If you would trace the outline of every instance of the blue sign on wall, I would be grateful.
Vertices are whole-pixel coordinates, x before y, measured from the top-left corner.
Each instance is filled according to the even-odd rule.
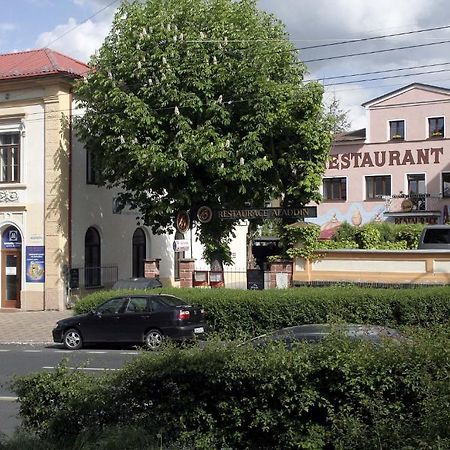
[[[45,246],[26,246],[26,281],[28,282],[41,283],[45,282]]]
[[[3,232],[2,237],[2,248],[7,249],[20,249],[22,246],[22,242],[20,233],[17,228],[13,226],[10,226]]]

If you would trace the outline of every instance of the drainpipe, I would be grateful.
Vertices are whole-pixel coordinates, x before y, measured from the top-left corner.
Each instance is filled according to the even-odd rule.
[[[71,269],[72,261],[72,169],[73,157],[72,152],[73,148],[72,137],[72,125],[73,117],[72,113],[73,91],[72,86],[69,91],[69,132],[68,153],[69,175],[68,184],[69,182],[68,191],[68,265]]]

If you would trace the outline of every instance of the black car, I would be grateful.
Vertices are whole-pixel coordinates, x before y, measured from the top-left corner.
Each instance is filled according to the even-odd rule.
[[[67,349],[76,350],[89,343],[130,343],[143,344],[150,349],[158,349],[162,344],[164,339],[168,338],[179,341],[203,335],[206,331],[205,314],[202,309],[188,305],[186,301],[170,295],[161,294],[157,295],[131,295],[113,298],[108,300],[89,313],[78,315],[58,321],[56,327],[53,331],[53,340],[57,343],[63,343]]]
[[[302,341],[317,342],[322,340],[334,333],[343,335],[353,340],[361,340],[379,343],[384,339],[388,339],[396,341],[401,341],[407,339],[403,335],[396,330],[385,326],[353,324],[325,324],[310,324],[287,327],[253,338],[248,342],[258,345],[265,345],[271,342],[284,342],[289,346],[296,341]]]

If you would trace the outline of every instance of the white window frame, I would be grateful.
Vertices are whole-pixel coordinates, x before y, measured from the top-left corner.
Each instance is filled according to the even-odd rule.
[[[341,202],[343,203],[348,202],[348,176],[324,176],[323,178],[322,176],[321,193],[323,199],[322,202]],[[341,179],[344,178],[346,186],[345,187],[345,194],[346,198],[345,200],[339,199],[325,199],[324,196],[324,180],[329,179]]]
[[[389,119],[387,122],[387,139],[385,139],[389,142],[402,141],[406,141],[407,139],[407,122],[406,120],[402,118],[397,118],[399,119]],[[404,125],[404,135],[403,139],[391,139],[390,136],[390,123],[393,122],[401,122],[399,121],[403,121]]]
[[[440,184],[441,198],[445,199],[449,199],[450,198],[450,194],[449,196],[444,196],[443,187],[443,174],[449,174],[450,176],[450,171],[441,171],[440,174]]]
[[[442,139],[446,138],[447,132],[446,122],[446,118],[444,114],[440,114],[442,115],[437,115],[429,116],[425,117],[425,139]],[[440,137],[437,137],[433,138],[430,134],[429,123],[429,119],[440,119],[438,118],[443,118],[444,122],[444,135]]]
[[[25,137],[23,117],[0,117],[0,134],[17,133],[19,134],[19,180],[12,182],[1,182],[0,185],[2,188],[6,188],[10,186],[15,187],[21,186],[24,182],[24,151],[23,153],[24,145],[24,137]]]
[[[368,198],[367,193],[367,187],[366,178],[369,177],[385,177],[390,176],[391,191],[390,195],[392,196],[393,188],[393,178],[392,174],[380,173],[373,173],[375,174],[371,174],[363,175],[363,189],[362,191],[364,195],[362,201],[366,201],[371,202],[377,201],[384,202],[383,198],[377,199],[379,198],[370,199]]]

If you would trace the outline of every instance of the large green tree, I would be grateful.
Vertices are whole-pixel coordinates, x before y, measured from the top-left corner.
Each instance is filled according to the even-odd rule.
[[[111,30],[100,50],[91,60],[92,72],[76,87],[76,95],[86,113],[76,124],[80,138],[94,153],[98,168],[106,185],[121,188],[121,200],[140,210],[142,221],[151,226],[154,232],[166,232],[172,229],[177,211],[188,210],[192,213],[205,204],[213,209],[262,206],[267,199],[281,198],[284,205],[299,205],[315,199],[330,147],[331,128],[322,107],[322,87],[315,83],[303,84],[305,66],[300,62],[281,22],[271,15],[258,9],[254,0],[148,0],[122,3],[116,14]],[[205,246],[207,260],[215,257],[229,262],[228,244],[235,223],[215,220],[206,224],[198,223],[199,238]]]

